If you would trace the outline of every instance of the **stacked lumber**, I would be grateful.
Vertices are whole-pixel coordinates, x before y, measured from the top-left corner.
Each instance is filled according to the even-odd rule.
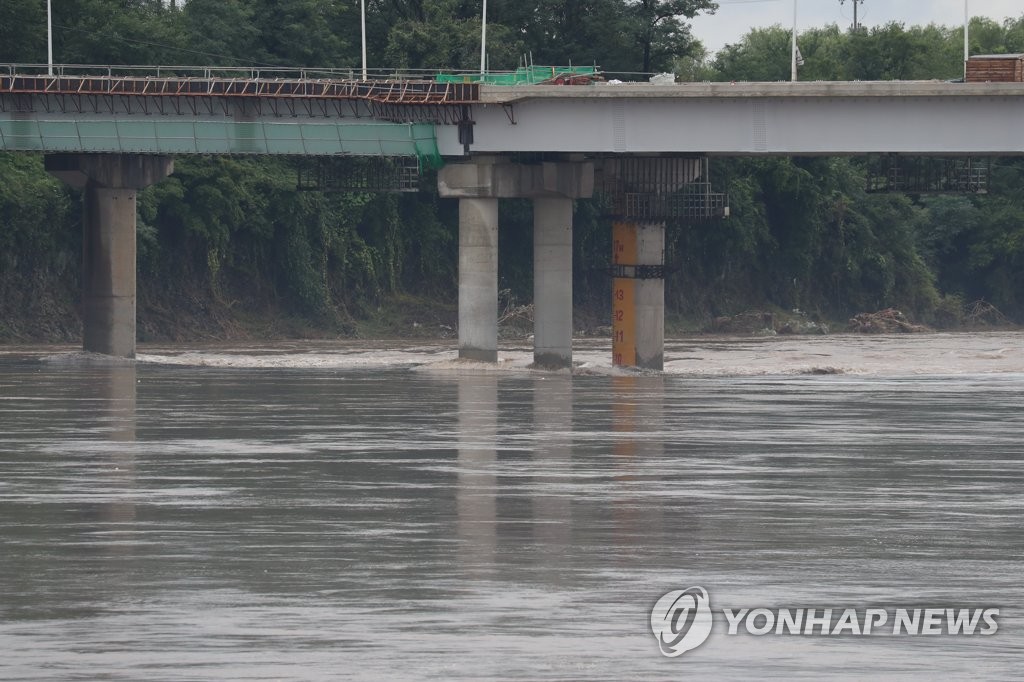
[[[1005,55],[978,55],[970,57],[967,63],[966,76],[966,82],[1024,82],[1024,54],[1007,54]]]

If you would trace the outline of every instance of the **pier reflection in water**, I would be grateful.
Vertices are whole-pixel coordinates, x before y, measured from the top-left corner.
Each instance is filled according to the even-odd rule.
[[[540,563],[551,583],[571,585],[570,566],[570,550],[573,540],[572,528],[573,524],[573,435],[572,378],[565,375],[535,377],[532,387],[532,411],[534,442],[532,467],[534,472],[533,491],[529,496],[532,502],[533,524],[533,543]]]
[[[622,493],[614,503],[615,521],[614,526],[619,544],[625,544],[642,537],[647,532],[661,528],[660,507],[645,504],[645,474],[651,464],[662,460],[664,453],[663,425],[664,381],[663,376],[618,376],[612,378],[613,444],[615,480]]]
[[[492,372],[475,376],[462,376],[458,382],[458,469],[456,486],[457,508],[457,528],[460,545],[460,565],[469,575],[485,576],[493,572],[496,549],[498,480],[497,471],[498,424],[498,379]]]
[[[136,460],[136,395],[137,373],[134,363],[124,366],[113,365],[97,374],[94,386],[97,398],[96,422],[107,427],[110,445],[109,466],[110,480],[106,487],[113,491],[120,491],[103,508],[102,516],[104,520],[113,523],[128,523],[136,518],[135,500]]]
[[[29,355],[0,359],[0,679],[274,679],[568,678],[835,676],[917,677],[923,670],[991,678],[1011,676],[1024,645],[1021,632],[1024,482],[1019,449],[1024,436],[1024,376],[1016,374],[945,377],[773,377],[698,379],[675,376],[590,376],[436,368],[312,369],[282,367],[288,356],[272,356],[276,368],[78,365]],[[648,611],[661,593],[694,585],[708,589],[714,607],[986,604],[1002,608],[999,635],[989,638],[731,638],[718,634],[679,660],[662,659],[648,625]]]

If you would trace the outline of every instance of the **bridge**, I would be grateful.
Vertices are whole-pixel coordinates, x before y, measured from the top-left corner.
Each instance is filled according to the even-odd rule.
[[[437,178],[441,196],[459,199],[459,356],[484,361],[497,360],[497,208],[500,198],[531,198],[535,209],[535,361],[542,366],[563,367],[571,364],[572,306],[572,203],[600,189],[614,197],[615,226],[613,264],[613,351],[615,364],[654,368],[662,366],[664,286],[664,220],[691,208],[707,155],[792,155],[892,153],[958,155],[1024,155],[1024,83],[850,82],[533,85],[496,85],[465,80],[401,77],[362,81],[335,71],[294,70],[246,71],[183,67],[58,67],[52,77],[39,67],[0,66],[0,150],[44,153],[48,171],[86,192],[83,285],[84,348],[98,352],[133,357],[135,348],[135,193],[173,172],[172,154],[416,157],[422,163],[446,161]],[[544,160],[528,163],[512,162],[510,154],[528,154]]]
[[[556,87],[537,85],[509,87],[483,86],[472,117],[475,124],[474,154],[543,151],[596,154],[639,154],[696,153],[726,155],[858,155],[871,153],[1016,155],[1024,153],[1020,124],[1024,116],[1024,83],[953,83],[938,81],[882,81],[874,82],[780,82],[766,83],[596,84],[586,87]],[[441,128],[438,133],[440,152],[453,157],[461,151],[454,130]]]

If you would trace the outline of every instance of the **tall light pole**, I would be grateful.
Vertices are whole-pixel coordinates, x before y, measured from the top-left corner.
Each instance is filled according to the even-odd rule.
[[[47,31],[48,53],[48,75],[53,77],[53,54],[52,31],[52,21],[51,0],[47,0]]]
[[[366,11],[365,0],[361,0],[361,35],[362,57],[362,80],[365,81],[368,79],[367,72],[367,56],[366,33]]]
[[[968,35],[969,27],[969,0],[965,0],[964,3],[965,8],[964,17],[964,79],[966,82],[967,72],[967,65],[969,58],[969,39]]]
[[[792,35],[791,58],[791,81],[795,82],[798,78],[797,67],[797,0],[793,0],[793,22]]]
[[[483,0],[482,17],[481,46],[480,71],[481,75],[484,75],[486,71],[486,33],[487,11],[487,0]]]
[[[864,0],[852,0],[853,8],[853,30],[854,32],[858,31],[859,27],[858,14],[858,4],[862,4]],[[840,0],[840,5],[845,4],[845,0]]]

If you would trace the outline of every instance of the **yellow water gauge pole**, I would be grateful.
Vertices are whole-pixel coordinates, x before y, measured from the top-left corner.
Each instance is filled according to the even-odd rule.
[[[612,342],[613,364],[617,366],[636,366],[637,357],[636,348],[637,339],[635,274],[638,252],[638,231],[636,222],[614,222],[613,227],[613,252],[612,256],[613,276],[613,294],[612,317],[613,343]]]

